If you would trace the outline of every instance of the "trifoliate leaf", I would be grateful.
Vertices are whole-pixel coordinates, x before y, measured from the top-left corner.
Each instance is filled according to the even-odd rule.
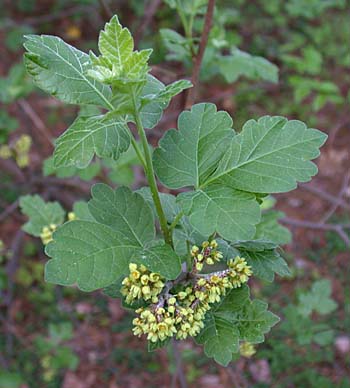
[[[107,157],[117,160],[121,153],[125,152],[129,148],[130,142],[130,137],[129,130],[124,120],[113,118],[109,118],[106,116],[95,116],[91,117],[78,117],[68,129],[65,133],[60,136],[57,140],[54,155],[54,161],[55,167],[74,165],[79,168],[87,167],[95,154],[99,157]]]
[[[310,315],[314,310],[320,314],[327,314],[335,310],[338,304],[331,298],[331,282],[327,279],[323,279],[317,281],[313,284],[310,292],[301,294],[299,297],[299,303],[297,307],[297,311],[302,315],[306,317]]]
[[[179,130],[172,129],[168,131],[160,141],[159,146],[155,151],[153,157],[156,172],[161,182],[166,186],[173,189],[188,186],[192,186],[199,187],[214,170],[226,149],[230,139],[234,136],[234,132],[232,129],[232,120],[226,112],[221,111],[217,112],[215,104],[204,103],[194,105],[190,111],[185,111],[179,116],[178,125]]]
[[[40,236],[44,227],[49,227],[50,224],[55,224],[56,226],[62,224],[65,216],[65,212],[61,206],[58,202],[46,202],[38,195],[28,195],[20,197],[20,206],[22,211],[25,215],[29,217],[29,220],[22,228],[24,231],[34,236]]]
[[[205,353],[208,357],[212,357],[218,363],[226,367],[232,359],[232,354],[238,351],[239,343],[239,333],[236,327],[233,326],[231,322],[219,316],[217,316],[210,312],[208,312],[204,321],[204,327],[195,339],[198,344],[203,344]]]
[[[40,35],[28,35],[24,46],[28,52],[25,55],[25,63],[27,70],[34,80],[37,86],[61,100],[67,103],[78,104],[87,104],[98,105],[110,110],[111,104],[109,101],[111,97],[111,90],[106,86],[98,82],[87,76],[87,72],[91,65],[88,55],[69,45],[59,38],[54,36]]]
[[[228,83],[234,83],[240,76],[244,76],[250,79],[260,79],[276,83],[278,82],[278,67],[262,57],[254,56],[240,50],[236,49],[231,55],[223,56],[219,59],[219,66],[222,74]]]
[[[278,220],[285,216],[283,212],[275,211],[276,210],[271,210],[267,212],[263,212],[260,223],[256,225],[256,232],[255,239],[264,239],[269,240],[281,245],[290,243],[291,239],[291,232],[285,227],[278,223]]]
[[[162,242],[149,248],[144,248],[141,252],[137,252],[131,260],[131,262],[134,262],[138,264],[144,264],[147,268],[153,272],[158,273],[165,278],[169,280],[175,279],[179,275],[181,271],[181,262],[179,257],[170,246],[165,244]]]
[[[89,202],[89,208],[90,212],[97,222],[110,226],[114,230],[121,234],[137,245],[142,246],[153,240],[155,236],[154,219],[151,208],[141,195],[137,193],[133,193],[129,188],[121,187],[115,190],[108,186],[101,183],[93,186],[91,190],[92,198]]]
[[[319,147],[325,142],[327,135],[315,129],[307,128],[305,124],[300,121],[294,120],[289,121],[285,118],[277,116],[273,117],[265,116],[256,121],[250,119],[243,127],[242,132],[233,138],[230,145],[226,142],[226,151],[213,175],[206,181],[205,185],[216,182],[241,190],[258,193],[271,193],[284,192],[294,189],[298,182],[308,182],[317,172],[317,168],[310,160],[316,158],[319,154]]]
[[[59,228],[53,235],[53,240],[46,246],[46,254],[52,258],[46,265],[45,270],[45,279],[49,282],[61,285],[71,285],[76,283],[81,290],[86,291],[90,291],[108,286],[114,282],[123,274],[127,273],[130,259],[137,250],[140,250],[140,246],[132,242],[123,235],[110,227],[95,222],[78,220],[66,223]]]
[[[219,233],[224,238],[231,241],[250,239],[255,235],[255,225],[260,221],[260,208],[253,194],[243,192],[226,187],[213,185],[203,190],[183,193],[178,196],[178,200],[189,220],[192,226],[202,234],[208,236],[215,232]]]

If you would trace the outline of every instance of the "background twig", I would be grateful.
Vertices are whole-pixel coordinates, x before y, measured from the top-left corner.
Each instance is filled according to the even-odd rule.
[[[172,388],[175,388],[176,380],[178,380],[181,388],[187,388],[187,383],[183,365],[180,350],[178,346],[178,342],[176,340],[172,340],[172,348],[175,361],[176,365],[176,370],[173,377],[172,384]]]
[[[200,70],[203,58],[207,44],[210,31],[212,23],[213,14],[214,12],[215,0],[209,0],[205,17],[204,24],[204,28],[203,28],[200,42],[198,52],[194,59],[194,66],[192,75],[191,80],[193,87],[189,89],[185,105],[186,109],[190,108],[194,104],[196,96],[196,90],[198,85]]]

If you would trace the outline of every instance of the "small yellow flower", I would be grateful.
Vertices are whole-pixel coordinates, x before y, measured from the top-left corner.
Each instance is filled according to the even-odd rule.
[[[0,148],[0,158],[4,159],[8,159],[11,158],[12,154],[12,152],[9,146],[7,145],[1,145]]]
[[[255,354],[256,353],[256,349],[255,349],[254,345],[248,342],[242,342],[240,345],[240,354],[245,357],[249,358]]]
[[[71,221],[76,220],[77,218],[75,213],[73,212],[69,212],[68,215],[68,220]]]

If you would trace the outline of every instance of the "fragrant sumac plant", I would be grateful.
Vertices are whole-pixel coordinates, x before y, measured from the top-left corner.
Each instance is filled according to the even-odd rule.
[[[292,191],[299,182],[308,182],[318,169],[310,160],[317,157],[327,135],[298,121],[276,116],[247,121],[240,132],[235,132],[231,116],[210,103],[199,103],[179,115],[177,128],[166,132],[153,153],[146,135],[158,122],[173,96],[192,86],[188,80],[181,80],[166,86],[149,73],[148,63],[152,50],[135,51],[132,35],[114,16],[101,32],[98,41],[99,54],[85,54],[55,36],[31,35],[26,37],[25,65],[37,86],[66,103],[89,106],[56,141],[53,158],[55,167],[86,168],[95,156],[116,161],[131,147],[135,150],[150,185],[133,192],[127,187],[112,188],[105,184],[93,185],[89,204],[80,203],[65,223],[63,210],[58,203],[46,203],[38,196],[22,198],[21,207],[30,219],[23,229],[43,239],[49,259],[45,271],[46,281],[67,286],[75,284],[82,292],[102,289],[109,297],[121,297],[125,308],[135,310],[133,333],[147,338],[150,351],[166,345],[170,339],[185,339],[190,337],[203,346],[206,355],[226,366],[239,351],[248,355],[254,353],[251,344],[262,342],[265,334],[278,322],[278,317],[268,311],[266,302],[251,299],[248,284],[252,276],[272,282],[275,273],[284,276],[289,274],[288,266],[280,254],[277,244],[288,240],[288,232],[278,223],[279,213],[262,211],[268,194]],[[158,190],[157,179],[166,188],[180,192],[177,196],[163,193]],[[134,137],[130,123],[136,126],[138,138]]]

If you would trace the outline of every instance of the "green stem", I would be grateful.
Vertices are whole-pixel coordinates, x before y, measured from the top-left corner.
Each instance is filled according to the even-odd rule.
[[[190,49],[192,56],[195,55],[193,44],[193,38],[192,33],[193,27],[194,15],[191,15],[189,21],[187,21],[186,16],[183,11],[182,9],[182,5],[181,4],[177,4],[177,11],[179,15],[184,29],[185,35],[188,40],[189,46],[190,44]]]
[[[176,226],[180,220],[184,215],[183,211],[180,211],[180,213],[178,213],[169,227],[169,230],[172,231],[173,231],[173,230]]]
[[[148,142],[144,128],[142,124],[138,108],[134,91],[132,91],[132,95],[134,112],[134,117],[139,136],[140,137],[143,148],[146,166],[145,171],[146,175],[150,188],[152,196],[155,206],[157,214],[159,219],[160,225],[164,238],[165,242],[171,246],[173,246],[172,235],[168,228],[166,219],[161,203],[157,185],[154,171],[152,159],[149,147]]]
[[[132,133],[130,133],[131,138],[131,142],[134,149],[145,171],[147,170],[147,166],[145,160],[139,147]]]

